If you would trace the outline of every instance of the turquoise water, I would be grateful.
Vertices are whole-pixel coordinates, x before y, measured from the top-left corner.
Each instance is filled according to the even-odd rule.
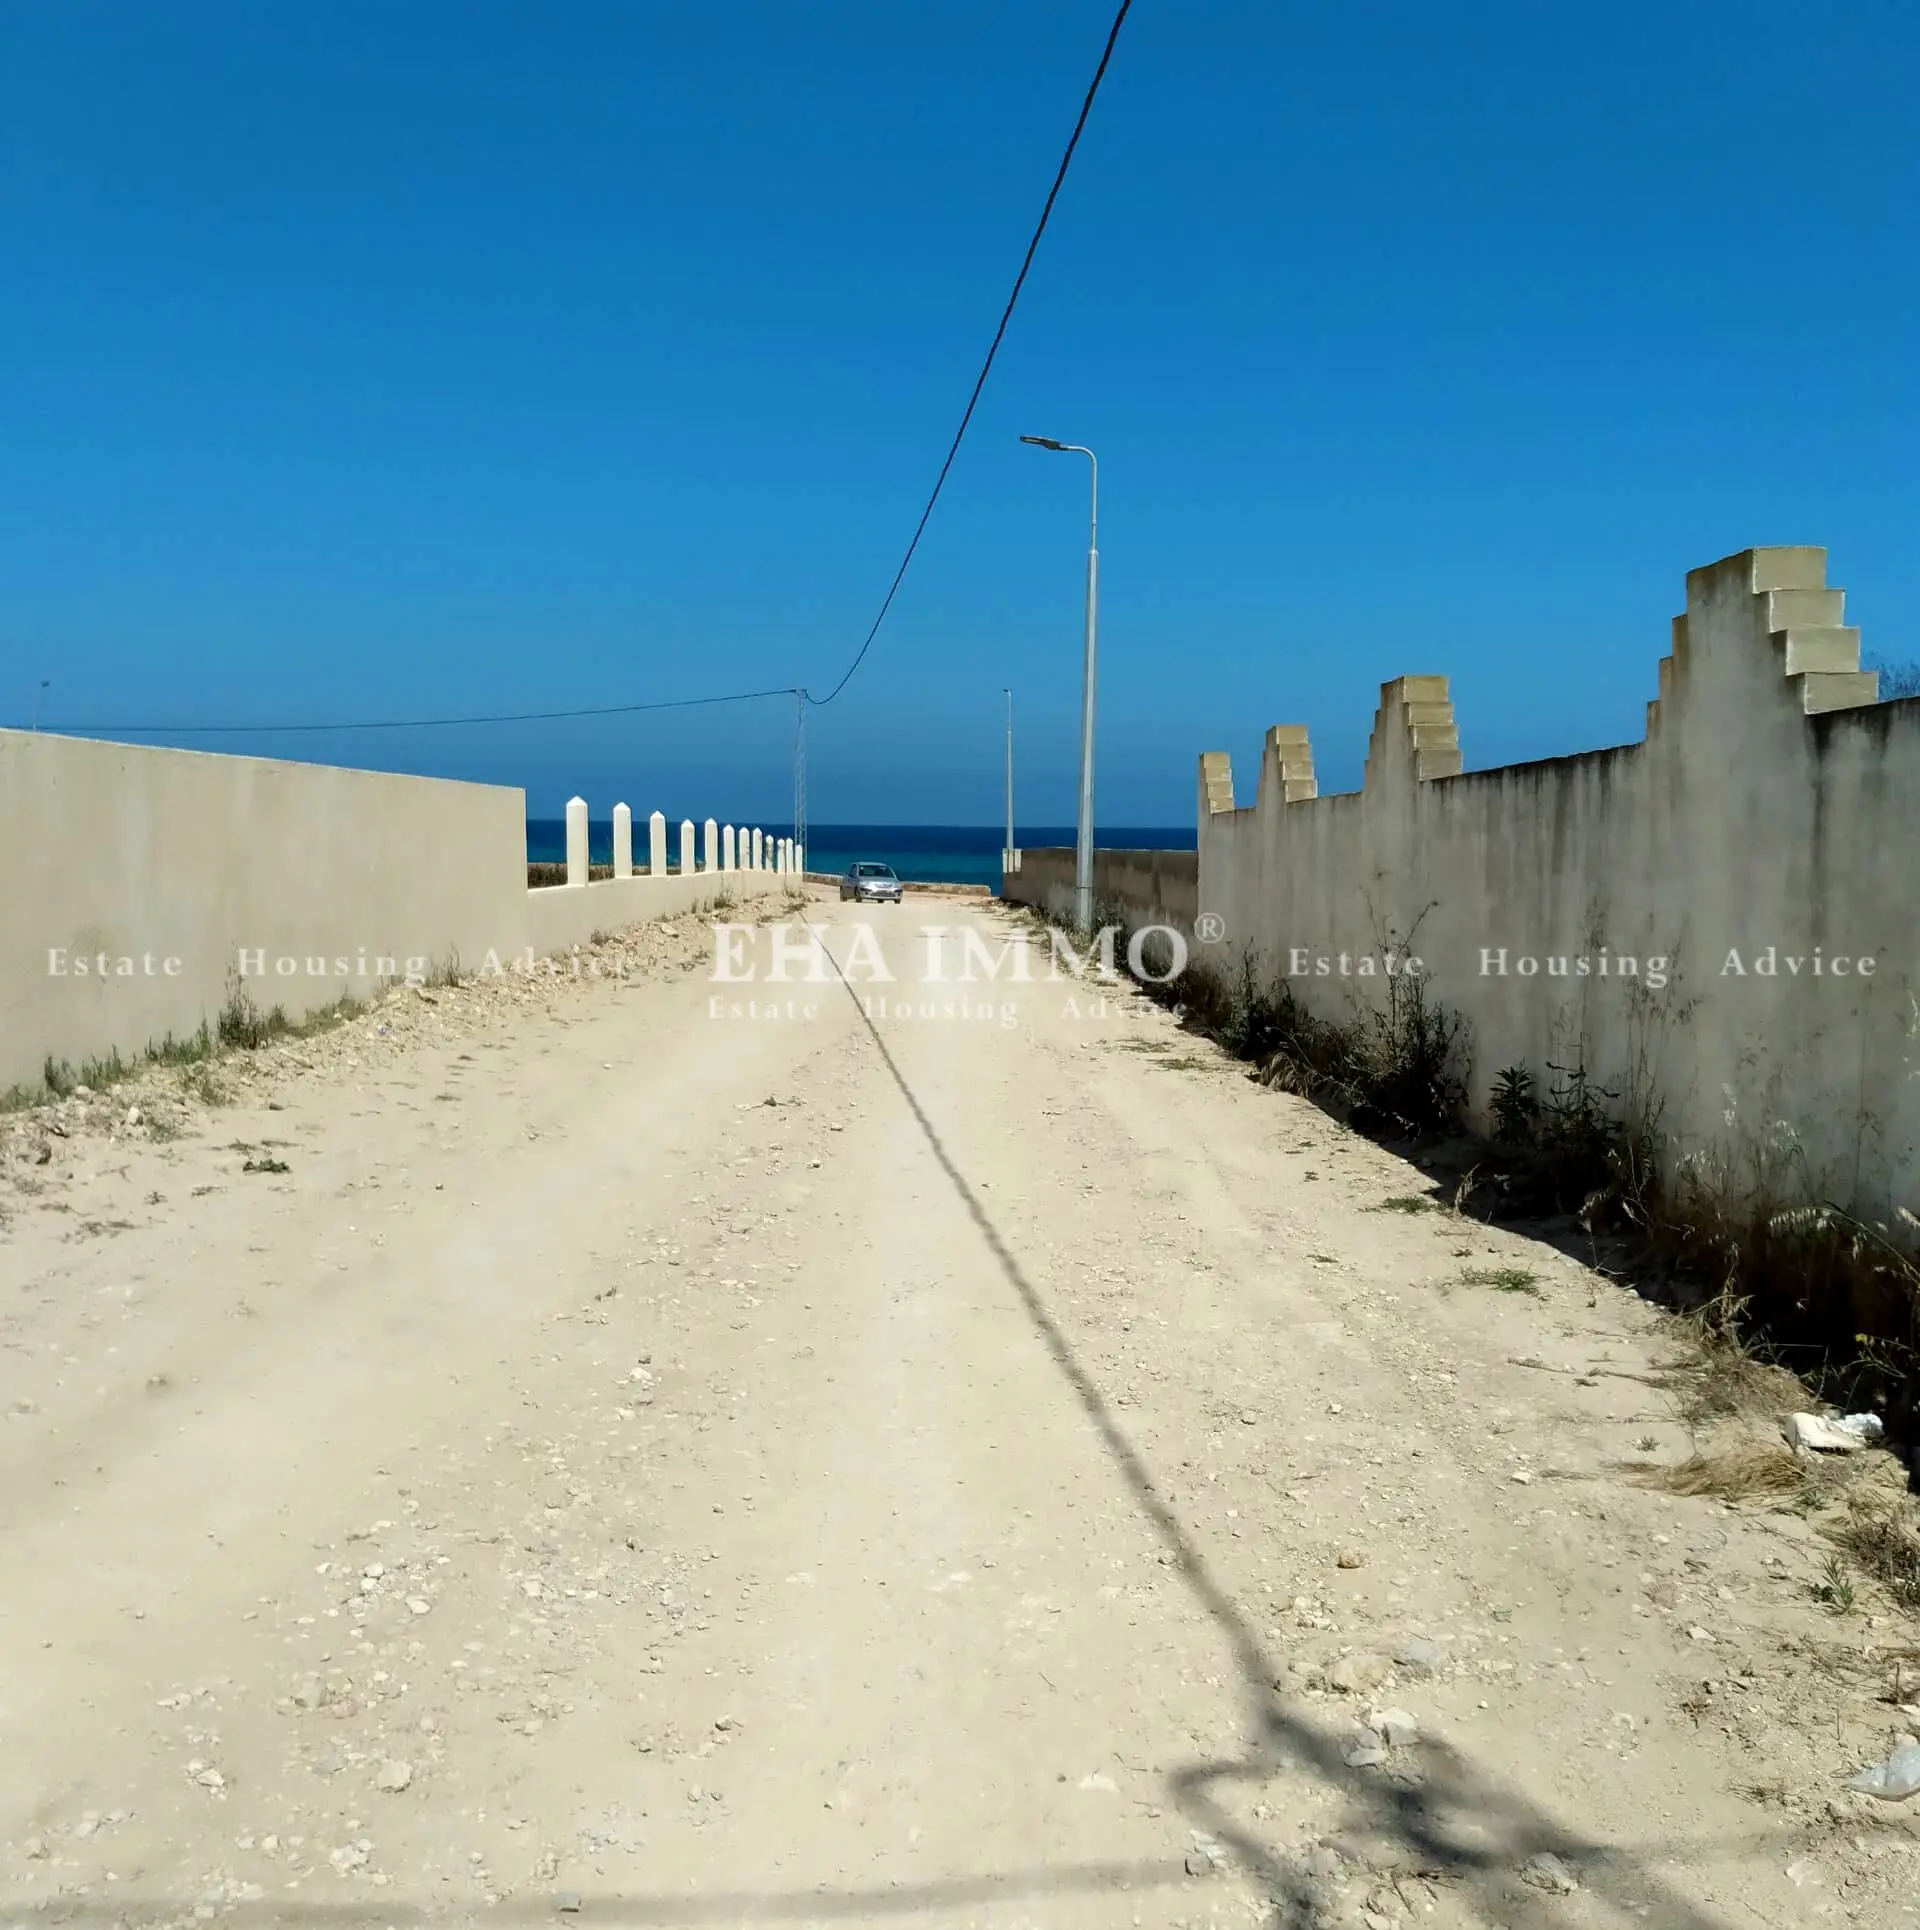
[[[855,860],[889,864],[902,879],[914,882],[979,884],[998,891],[1004,827],[844,825],[811,824],[807,868],[816,873],[841,873]],[[1096,843],[1108,849],[1194,849],[1196,836],[1191,827],[1100,827]],[[565,858],[565,821],[556,819],[528,819],[528,858],[534,862],[560,862]],[[1074,843],[1073,827],[1018,825],[1015,833],[1022,848],[1063,847]],[[589,825],[590,862],[611,862],[611,823]],[[789,826],[764,824],[758,827],[777,837],[789,834]],[[637,827],[636,847],[644,863],[644,827]]]

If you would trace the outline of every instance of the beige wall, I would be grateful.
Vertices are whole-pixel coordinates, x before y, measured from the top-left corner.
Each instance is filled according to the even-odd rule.
[[[392,977],[564,949],[628,922],[705,907],[720,890],[762,889],[762,874],[645,878],[537,892],[527,891],[524,793],[517,789],[0,730],[0,1089],[35,1082],[48,1059],[78,1064],[115,1050],[128,1057],[169,1035],[185,1039],[221,1012],[245,964],[244,988],[262,1010],[278,1006],[294,1019]]]
[[[1278,725],[1268,735],[1254,803],[1236,810],[1226,756],[1200,759],[1198,907],[1223,925],[1225,938],[1195,955],[1233,972],[1248,953],[1264,977],[1286,976],[1310,1011],[1337,1021],[1380,994],[1383,980],[1358,976],[1359,961],[1396,940],[1419,956],[1436,999],[1463,1021],[1471,1104],[1480,1120],[1501,1069],[1521,1065],[1544,1087],[1554,1066],[1582,1065],[1603,1088],[1657,1102],[1668,1161],[1692,1160],[1748,1195],[1758,1186],[1833,1198],[1879,1218],[1920,1192],[1920,699],[1880,705],[1819,549],[1750,550],[1690,574],[1643,743],[1466,774],[1444,677],[1405,677],[1383,688],[1361,792],[1318,797],[1305,729]],[[1027,853],[1009,895],[1058,889],[1050,854]],[[1873,976],[1814,974],[1815,957],[1871,960]],[[1165,895],[1136,880],[1135,912],[1158,916]],[[1623,953],[1639,961],[1639,977],[1598,974],[1602,947],[1611,969]],[[1754,968],[1769,945],[1779,966],[1770,978]],[[1647,976],[1656,959],[1669,960],[1664,986]],[[1748,975],[1724,969],[1737,949]]]
[[[1163,924],[1191,935],[1197,909],[1198,853],[1175,851],[1095,850],[1094,887],[1096,902],[1122,904],[1132,925]],[[1018,870],[1003,873],[1002,895],[1007,902],[1032,906],[1058,918],[1071,918],[1074,903],[1075,851],[1069,847],[1022,849]]]
[[[0,1087],[36,1078],[47,1057],[80,1061],[115,1048],[128,1054],[169,1033],[186,1036],[223,1007],[242,952],[265,954],[266,975],[247,980],[257,1003],[299,1015],[371,985],[376,961],[474,959],[525,928],[524,801],[521,791],[368,772],[0,731]],[[110,976],[76,975],[75,961],[105,953]],[[274,971],[281,958],[300,962],[292,977]],[[325,973],[309,974],[307,960],[326,961]]]
[[[584,886],[542,888],[527,893],[528,942],[541,956],[586,944],[596,932],[610,932],[641,920],[707,911],[722,895],[739,904],[772,892],[777,882],[769,872],[721,871],[655,877],[638,875],[622,880],[604,880]]]
[[[1920,700],[1880,705],[1817,548],[1749,551],[1691,573],[1642,744],[1465,775],[1444,678],[1404,678],[1384,688],[1360,793],[1317,798],[1304,729],[1271,732],[1253,806],[1235,810],[1224,756],[1201,759],[1200,904],[1223,918],[1229,951],[1248,948],[1268,972],[1286,972],[1311,1009],[1333,1018],[1379,982],[1292,974],[1299,957],[1369,953],[1396,936],[1423,960],[1433,992],[1466,1022],[1473,1104],[1481,1113],[1501,1068],[1583,1065],[1601,1085],[1658,1099],[1670,1159],[1693,1158],[1749,1177],[1756,1159],[1806,1189],[1881,1215],[1920,1192],[1920,1041],[1914,1007],[1920,949]],[[1813,974],[1818,961],[1869,959],[1873,976]],[[1598,975],[1602,947],[1612,967],[1623,953],[1640,961],[1639,978]],[[1756,957],[1803,959],[1802,974],[1759,975]],[[1553,978],[1547,960],[1585,958],[1590,975]],[[1669,960],[1667,984],[1652,986],[1648,961]],[[1522,957],[1541,961],[1537,976],[1520,977]],[[1737,949],[1747,976],[1725,969]]]

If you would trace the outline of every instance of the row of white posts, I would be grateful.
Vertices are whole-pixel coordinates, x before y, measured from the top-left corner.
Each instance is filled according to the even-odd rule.
[[[679,828],[680,873],[759,872],[797,877],[804,873],[804,853],[792,838],[775,838],[758,828],[722,826],[710,817],[699,830],[700,848],[696,850],[696,825],[684,819]],[[588,805],[577,796],[566,806],[566,851],[567,885],[584,887],[589,881]],[[634,876],[632,813],[623,802],[613,811],[613,875],[616,880]],[[668,825],[663,813],[655,811],[649,819],[648,875],[668,876]]]

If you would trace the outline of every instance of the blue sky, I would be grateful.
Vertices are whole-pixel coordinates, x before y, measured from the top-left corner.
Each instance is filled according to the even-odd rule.
[[[0,20],[0,719],[24,723],[42,676],[48,722],[236,722],[535,709],[836,680],[866,631],[945,450],[1107,29],[1111,0],[840,0],[280,5],[21,0]],[[1920,383],[1913,7],[1698,4],[1287,5],[1138,0],[1007,343],[914,570],[862,674],[810,724],[815,819],[992,822],[1000,811],[1002,686],[1017,690],[1023,818],[1070,818],[1076,749],[1085,464],[1020,448],[1023,430],[1093,444],[1103,468],[1100,818],[1111,824],[1191,821],[1197,752],[1230,749],[1246,796],[1266,724],[1310,724],[1324,789],[1356,785],[1380,680],[1412,670],[1449,673],[1469,767],[1637,738],[1686,569],[1756,542],[1824,542],[1870,655],[1920,656]],[[573,793],[699,817],[782,817],[791,791],[789,705],[399,737],[180,741],[523,783],[538,815]]]

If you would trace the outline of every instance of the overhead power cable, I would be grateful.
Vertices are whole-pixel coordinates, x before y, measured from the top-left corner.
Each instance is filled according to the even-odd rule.
[[[1019,271],[955,435],[900,564],[866,638],[842,678],[825,697],[806,699],[819,707],[834,702],[864,661],[887,615],[914,556],[957,455],[1002,342],[1106,72],[1132,0],[1121,0],[1100,58]]]
[[[749,692],[538,712],[308,724],[304,723],[177,725],[69,724],[43,726],[54,733],[99,733],[107,735],[215,735],[314,734],[468,726],[568,720],[754,701],[767,698],[796,696],[793,686]]]
[[[942,492],[1000,348],[1109,65],[1132,0],[1121,0],[1015,281],[938,476],[898,568],[866,638],[838,683],[821,699],[790,686],[740,693],[549,711],[473,716],[359,720],[319,724],[300,723],[175,725],[78,723],[44,726],[48,731],[113,736],[316,735],[570,720],[755,701],[774,696],[797,697],[805,704],[824,707],[840,695],[866,658],[892,606]]]

